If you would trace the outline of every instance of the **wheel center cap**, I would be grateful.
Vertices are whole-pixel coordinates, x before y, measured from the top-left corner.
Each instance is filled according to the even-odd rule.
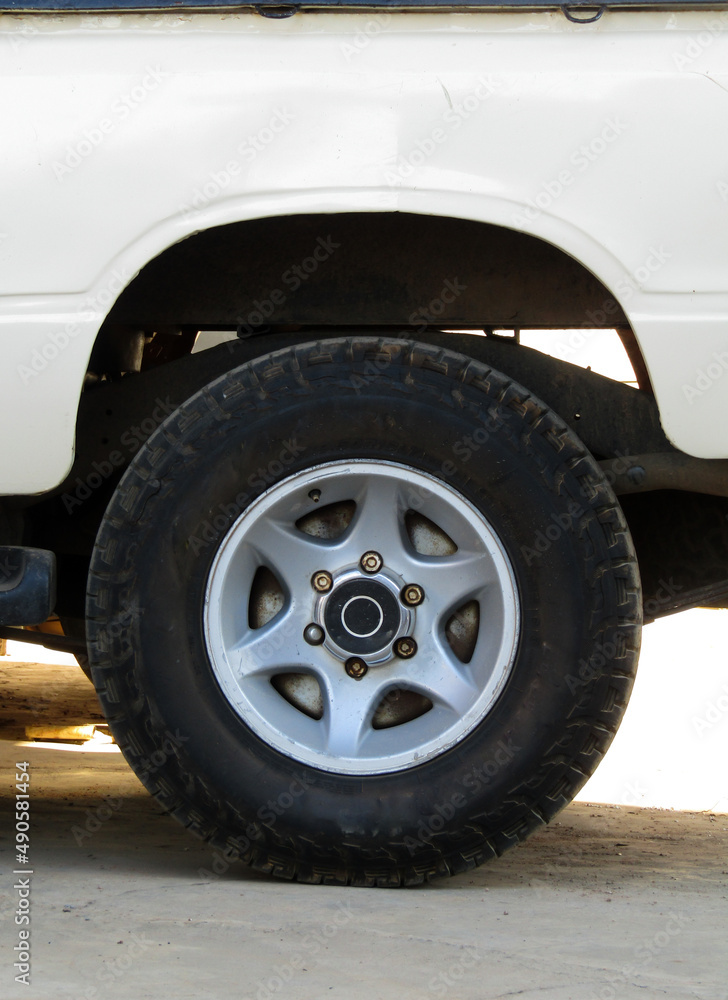
[[[391,589],[376,580],[368,578],[357,578],[343,582],[334,588],[327,600],[323,616],[325,629],[332,641],[346,653],[359,655],[374,654],[390,645],[396,637],[401,625],[402,617],[399,603]]]
[[[369,638],[378,632],[384,621],[384,612],[381,605],[375,598],[365,595],[357,594],[347,600],[342,609],[341,618],[344,628],[353,638]]]

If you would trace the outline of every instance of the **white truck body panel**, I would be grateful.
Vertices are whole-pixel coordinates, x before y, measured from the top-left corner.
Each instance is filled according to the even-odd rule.
[[[568,252],[601,280],[628,315],[648,365],[665,431],[677,447],[700,458],[728,457],[728,194],[728,12],[609,12],[593,25],[573,25],[559,13],[376,14],[316,13],[276,21],[248,13],[0,16],[2,151],[0,155],[0,418],[4,429],[0,494],[37,493],[58,485],[72,464],[77,404],[94,338],[117,294],[148,261],[173,243],[213,225],[294,213],[409,212],[484,221],[531,233]],[[587,317],[584,326],[610,326],[607,302],[603,323]]]

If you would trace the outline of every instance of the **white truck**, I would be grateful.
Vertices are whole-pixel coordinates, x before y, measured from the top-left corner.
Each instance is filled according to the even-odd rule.
[[[259,3],[248,8],[218,0],[2,0],[0,20],[0,324],[0,637],[31,639],[75,652],[89,671],[117,742],[144,784],[186,827],[260,870],[305,881],[398,886],[469,869],[520,841],[570,801],[603,757],[629,700],[643,622],[689,607],[728,605],[728,10],[724,3],[604,1],[597,6],[509,0]],[[609,379],[521,342],[520,330],[617,330],[634,370],[636,386]]]

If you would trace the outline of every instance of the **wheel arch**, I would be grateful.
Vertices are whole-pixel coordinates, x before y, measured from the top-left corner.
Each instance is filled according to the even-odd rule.
[[[425,214],[419,211],[312,211],[306,206],[294,211],[214,224],[169,243],[140,265],[111,306],[97,335],[92,362],[126,336],[206,328],[241,328],[250,334],[266,326],[403,327],[415,332],[429,326],[517,328],[584,328],[617,327],[629,334],[633,363],[644,364],[622,304],[601,275],[616,277],[620,270],[613,258],[578,231],[558,234],[558,239],[512,228],[494,213],[466,214],[462,206],[448,206],[451,214]],[[117,273],[131,273],[131,267],[118,262]],[[169,359],[180,355],[173,347]]]

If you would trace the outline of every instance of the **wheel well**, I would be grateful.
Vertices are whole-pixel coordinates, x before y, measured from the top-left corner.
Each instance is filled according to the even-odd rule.
[[[628,328],[627,319],[613,295],[592,273],[563,251],[535,237],[498,226],[460,219],[399,213],[344,213],[274,217],[210,228],[169,247],[140,271],[118,298],[100,332],[90,369],[98,374],[127,364],[129,371],[171,360],[189,351],[199,329],[238,329],[245,335],[310,327],[408,327],[411,335],[426,328]]]

